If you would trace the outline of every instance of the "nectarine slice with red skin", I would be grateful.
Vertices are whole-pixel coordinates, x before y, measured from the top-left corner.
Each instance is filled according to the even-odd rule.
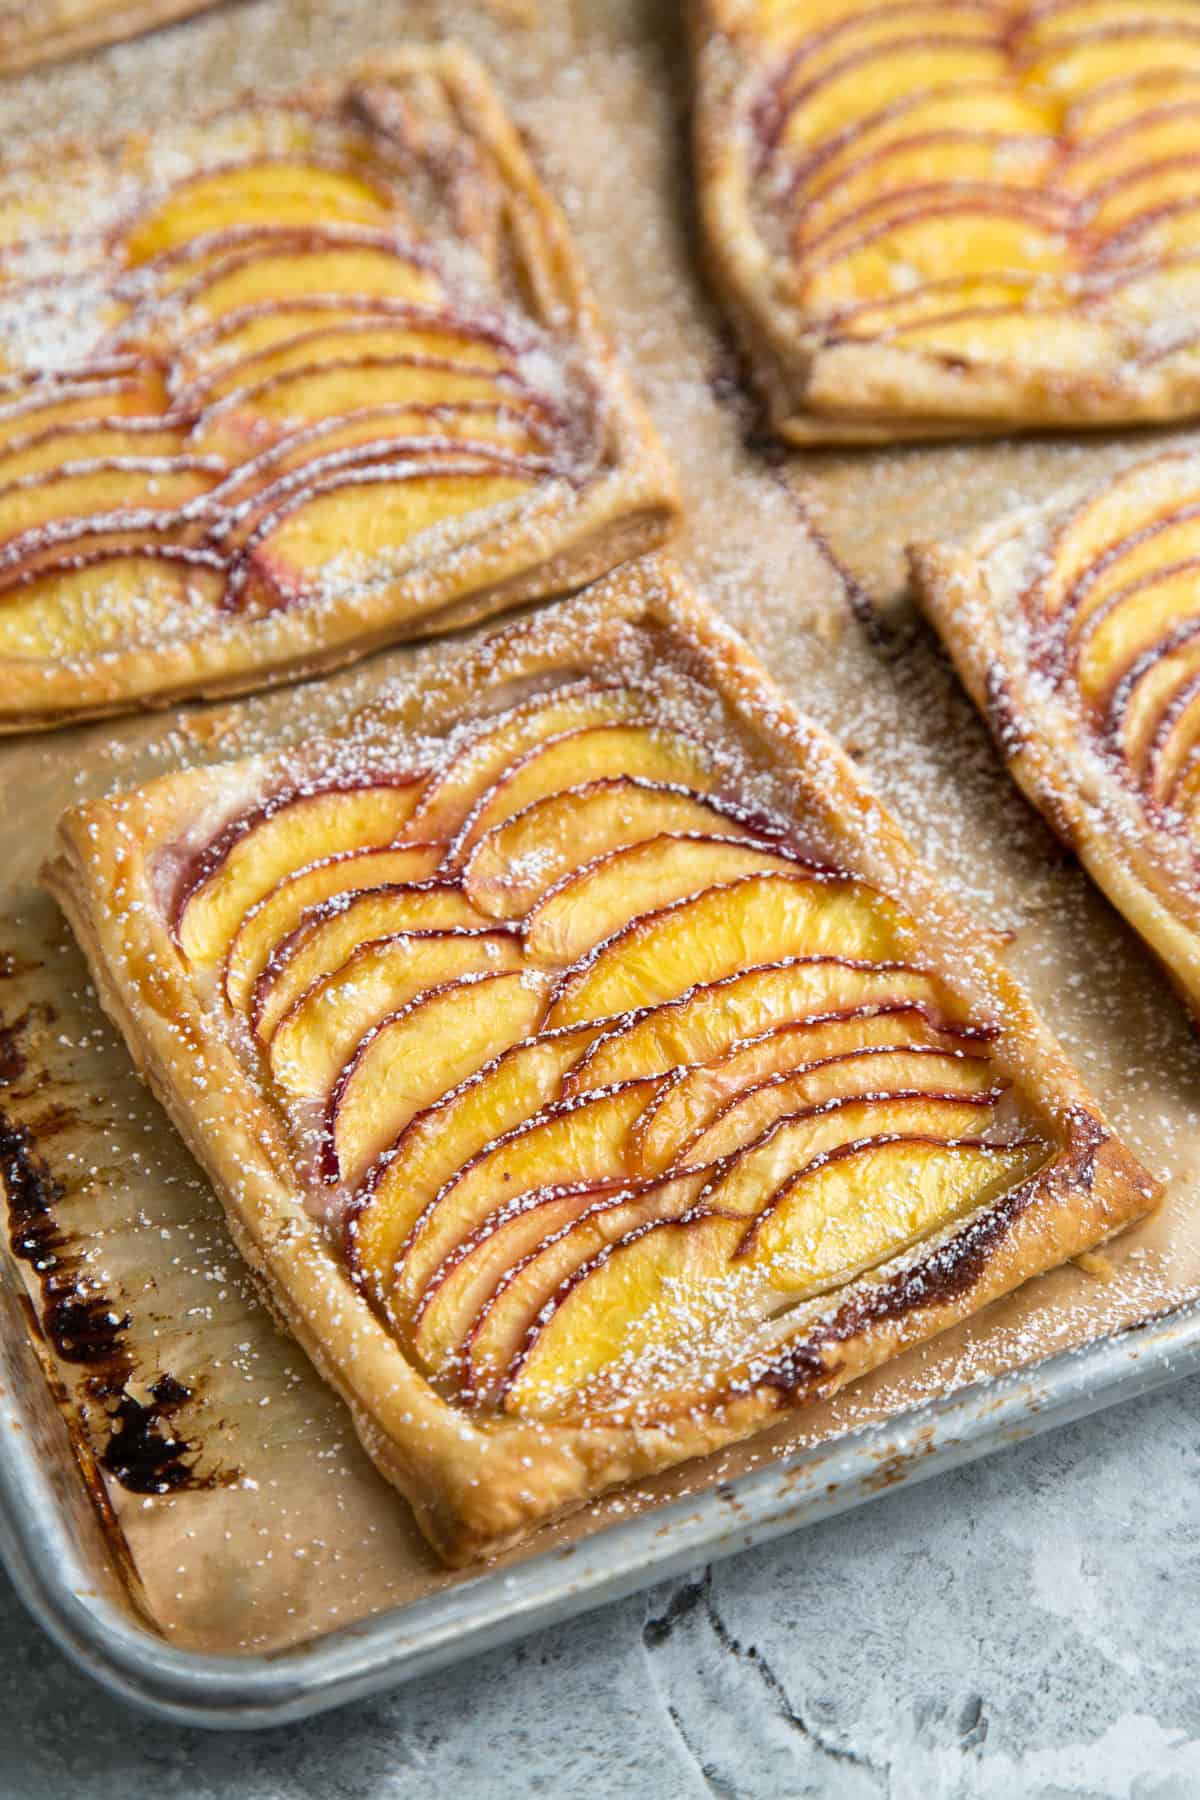
[[[967,1018],[961,1003],[932,975],[900,962],[869,963],[836,956],[790,958],[740,970],[715,982],[703,984],[677,999],[615,1023],[603,1021],[596,1042],[565,1080],[564,1093],[577,1093],[637,1074],[662,1074],[709,1062],[743,1042],[779,1026],[822,1019],[833,1013],[917,1003],[928,1005],[953,1023]]]
[[[1104,718],[1104,734],[1131,770],[1144,779],[1146,762],[1157,734],[1178,695],[1200,669],[1200,621],[1193,621],[1136,660],[1112,691]]]
[[[467,1402],[481,1407],[502,1398],[509,1373],[529,1338],[531,1327],[580,1268],[588,1265],[606,1246],[652,1224],[688,1213],[702,1181],[695,1175],[633,1188],[599,1192],[593,1204],[538,1250],[507,1272],[483,1307],[466,1343],[463,1394]]]
[[[322,854],[331,842],[376,847],[393,842],[403,830],[416,805],[423,778],[419,773],[404,773],[391,778],[367,778],[299,791],[284,791],[230,820],[185,866],[172,902],[172,931],[178,945],[193,966],[208,966],[224,953],[246,914],[284,878]]]
[[[547,740],[591,725],[648,721],[654,716],[655,700],[648,688],[585,679],[535,697],[486,720],[441,769],[434,772],[412,820],[412,831],[433,841],[453,838],[481,799],[515,762]]]
[[[692,1144],[738,1097],[767,1080],[872,1048],[902,1049],[917,1045],[976,1053],[993,1033],[981,1028],[955,1027],[926,1002],[893,1002],[876,1007],[857,1008],[788,1022],[742,1042],[696,1067],[681,1067],[638,1123],[631,1140],[631,1160],[638,1173],[647,1177],[662,1170]]]
[[[362,891],[370,887],[422,884],[433,878],[442,859],[442,846],[415,844],[393,847],[343,850],[314,860],[288,873],[245,914],[230,944],[225,960],[224,985],[227,997],[234,1008],[245,1011],[255,982],[275,949],[300,923],[306,911],[337,894]]]
[[[779,1119],[794,1117],[813,1108],[857,1098],[928,1094],[943,1098],[957,1095],[979,1107],[994,1105],[1003,1087],[989,1058],[930,1045],[895,1045],[879,1044],[830,1056],[795,1070],[770,1076],[729,1101],[696,1136],[683,1145],[669,1167],[699,1167],[722,1161],[755,1141]],[[968,1129],[981,1130],[981,1119]]]
[[[403,300],[435,305],[444,297],[444,287],[435,271],[413,252],[382,237],[374,241],[365,233],[361,241],[295,241],[290,249],[277,244],[235,254],[173,293],[172,306],[186,317],[194,311],[212,319],[227,317],[256,303],[318,295],[340,295],[364,298]]]
[[[277,377],[341,360],[405,362],[414,369],[461,374],[498,381],[506,370],[505,357],[465,329],[424,329],[370,315],[359,318],[349,308],[340,323],[334,317],[301,333],[286,334],[285,321],[273,313],[257,318],[258,334],[245,333],[248,342],[241,355],[219,361],[215,367],[188,380],[185,370],[174,393],[177,404],[191,408],[209,406],[233,393]],[[261,348],[253,348],[255,334],[265,340]]]
[[[707,1209],[748,1218],[756,1216],[797,1170],[851,1142],[888,1136],[927,1137],[943,1141],[979,1136],[992,1120],[994,1096],[987,1094],[942,1094],[921,1090],[838,1096],[775,1118],[756,1139],[730,1152],[708,1176],[701,1199]]]
[[[1200,621],[1200,559],[1146,576],[1112,595],[1088,619],[1074,647],[1074,676],[1085,703],[1100,707],[1138,658],[1160,644],[1189,619]]]
[[[948,89],[921,89],[851,122],[799,161],[789,182],[788,195],[794,203],[833,184],[853,165],[900,140],[931,133],[961,131],[1016,138],[1053,137],[1056,129],[1056,109],[1039,96],[1019,91],[1010,81],[970,81]]]
[[[366,1034],[421,993],[468,975],[513,972],[523,966],[519,939],[510,931],[495,927],[488,929],[409,932],[360,944],[337,969],[315,981],[283,1016],[271,1039],[268,1060],[275,1083],[291,1098],[325,1099]]]
[[[1085,197],[1102,190],[1110,183],[1159,158],[1200,149],[1200,83],[1195,98],[1143,112],[1134,122],[1125,121],[1098,138],[1085,138],[1069,151],[1058,173],[1058,182],[1067,191]]]
[[[796,957],[836,954],[873,961],[898,960],[915,942],[914,927],[896,904],[880,892],[850,878],[770,873],[745,876],[637,919],[563,975],[556,990],[547,1023],[551,1026],[581,1023],[675,1000],[691,987],[711,984],[748,967]]]
[[[558,1185],[622,1180],[626,1175],[626,1144],[633,1122],[658,1091],[658,1078],[633,1080],[575,1100],[556,1102],[527,1118],[474,1157],[437,1194],[411,1232],[396,1262],[393,1306],[401,1317],[412,1309],[445,1256],[521,1193]]]
[[[840,1147],[816,1165],[797,1171],[754,1219],[737,1254],[739,1259],[768,1273],[773,1286],[793,1292],[843,1279],[900,1251],[936,1227],[998,1197],[1001,1191],[1032,1174],[1046,1159],[1050,1148],[1036,1138],[1005,1145],[960,1140],[954,1143],[911,1135]]]
[[[31,537],[41,529],[63,521],[97,520],[122,516],[131,519],[145,511],[174,513],[190,501],[211,491],[224,468],[207,458],[189,456],[164,458],[123,456],[35,473],[8,483],[0,492],[0,544]]]
[[[505,1212],[492,1216],[448,1254],[429,1281],[412,1318],[407,1336],[421,1364],[435,1375],[446,1374],[460,1359],[462,1350],[485,1305],[508,1271],[526,1260],[597,1202],[597,1184],[590,1183],[574,1188],[551,1187],[516,1196]]]
[[[80,424],[101,424],[127,418],[154,419],[159,425],[169,425],[164,384],[159,369],[142,367],[125,367],[99,377],[67,380],[4,397],[0,388],[0,447],[55,429]]]
[[[1176,695],[1160,722],[1147,756],[1146,781],[1151,799],[1159,804],[1177,805],[1181,800],[1186,804],[1194,779],[1193,767],[1200,722],[1200,675],[1195,675]]]
[[[571,964],[636,918],[711,887],[759,872],[793,872],[804,866],[800,859],[759,845],[702,834],[662,834],[641,843],[607,853],[563,877],[525,918],[522,928],[526,956],[547,968]]]
[[[356,171],[321,165],[320,160],[281,156],[253,160],[199,173],[176,183],[159,202],[146,208],[124,237],[122,248],[126,262],[137,267],[185,242],[242,226],[315,226],[334,221],[383,225],[396,206],[390,191]]]
[[[1097,25],[1043,39],[1018,60],[1023,84],[1051,89],[1065,106],[1114,78],[1126,79],[1141,70],[1152,70],[1168,65],[1196,70],[1200,67],[1200,26],[1165,22],[1160,24],[1151,19],[1142,24]]]
[[[346,1240],[349,1264],[380,1304],[389,1301],[396,1261],[406,1238],[437,1193],[477,1156],[517,1126],[560,1097],[562,1077],[597,1036],[594,1026],[543,1035],[513,1046],[414,1117],[386,1155],[375,1162],[348,1218]]]
[[[457,466],[374,468],[354,469],[317,480],[274,509],[257,525],[231,571],[228,591],[231,605],[242,606],[264,586],[283,606],[298,601],[315,588],[325,593],[331,586],[330,564],[342,554],[355,566],[342,580],[355,587],[405,569],[412,545],[424,532],[465,515],[484,514],[525,497],[534,486],[533,478],[496,473],[482,459]]]
[[[1063,122],[1063,135],[1068,142],[1086,147],[1103,143],[1119,129],[1133,127],[1153,109],[1200,99],[1200,71],[1177,66],[1135,71],[1104,84],[1102,88],[1081,96],[1071,104]]]
[[[782,840],[780,829],[764,816],[678,786],[629,776],[603,777],[547,796],[491,829],[477,841],[463,867],[463,886],[472,902],[495,919],[523,918],[555,885],[584,864],[665,833],[699,833],[739,839],[774,849]]]
[[[363,1040],[332,1091],[329,1102],[330,1130],[325,1174],[352,1187],[361,1181],[375,1158],[393,1142],[413,1116],[470,1075],[500,1051],[537,1033],[544,1007],[544,987],[526,972],[467,975],[424,993],[375,1027]]]
[[[779,97],[776,121],[766,137],[793,155],[802,154],[865,114],[878,112],[918,90],[952,86],[967,81],[994,82],[1008,73],[1005,55],[993,39],[982,34],[975,38],[957,39],[949,35],[904,36],[869,50],[853,53],[821,71],[810,83],[800,85]]]
[[[221,563],[180,548],[172,555],[164,547],[148,546],[139,551],[82,551],[75,555],[45,554],[0,575],[0,651],[7,656],[55,660],[81,652],[147,643],[163,628],[178,628],[181,620],[220,616],[227,577]]]
[[[720,777],[712,753],[699,737],[661,725],[607,722],[565,732],[532,748],[480,797],[452,844],[448,861],[460,866],[476,842],[487,832],[539,800],[570,787],[621,774],[700,790],[717,788]]]
[[[493,1389],[507,1413],[537,1417],[558,1415],[577,1406],[579,1392],[603,1373],[614,1390],[614,1404],[625,1387],[639,1387],[654,1377],[670,1379],[669,1371],[694,1373],[697,1353],[720,1320],[736,1317],[743,1326],[753,1321],[753,1301],[761,1301],[762,1281],[749,1278],[732,1260],[745,1231],[745,1221],[693,1210],[679,1218],[655,1218],[600,1247],[590,1258],[567,1271],[557,1291],[530,1322],[504,1377]]]
[[[249,1011],[251,1026],[265,1048],[283,1017],[310,985],[337,968],[363,943],[409,931],[484,928],[491,923],[470,906],[457,883],[436,880],[338,893],[305,912],[300,924],[277,946],[253,987]]]
[[[0,488],[21,480],[50,473],[80,462],[109,464],[123,456],[174,461],[184,455],[187,443],[184,427],[165,418],[138,416],[100,420],[89,417],[52,425],[32,433],[15,436],[0,448]]]
[[[1114,478],[1101,493],[1083,501],[1058,527],[1041,573],[1024,596],[1032,616],[1052,617],[1073,607],[1089,583],[1117,550],[1177,510],[1179,499],[1180,455],[1168,452],[1151,464],[1145,463]]]
[[[258,495],[283,476],[326,466],[328,457],[355,449],[362,455],[406,456],[419,454],[492,456],[499,452],[522,457],[541,457],[546,447],[546,436],[537,421],[510,408],[476,402],[464,405],[406,407],[394,404],[362,409],[349,415],[317,420],[285,433],[233,469],[212,496],[226,506],[250,494]]]
[[[712,1335],[727,1316],[761,1316],[845,1284],[977,1207],[1045,1160],[1047,1146],[1036,1142],[1010,1147],[901,1137],[848,1144],[797,1175],[767,1215],[750,1223],[697,1209],[679,1220],[652,1224],[601,1249],[591,1261],[575,1268],[531,1323],[502,1387],[504,1411],[531,1417],[555,1417],[581,1406],[580,1395],[601,1377],[610,1406],[683,1369],[690,1375],[698,1353],[714,1348]],[[591,1410],[600,1398],[593,1392],[585,1403]]]

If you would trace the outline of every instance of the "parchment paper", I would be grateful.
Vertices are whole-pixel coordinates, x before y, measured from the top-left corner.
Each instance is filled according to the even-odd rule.
[[[924,854],[986,924],[1014,932],[1008,954],[1130,1145],[1171,1182],[1163,1212],[1112,1247],[1093,1271],[1060,1270],[837,1399],[748,1445],[606,1500],[529,1547],[570,1538],[887,1411],[1140,1319],[1200,1291],[1200,1062],[1183,1011],[1148,956],[1017,795],[934,643],[905,613],[901,551],[906,538],[955,528],[1142,447],[1147,438],[786,456],[746,447],[751,420],[725,334],[697,268],[686,162],[686,80],[675,0],[504,0],[502,5],[380,7],[377,0],[243,0],[153,38],[0,89],[0,127],[8,144],[39,131],[143,124],[254,86],[283,87],[408,35],[457,34],[487,56],[568,212],[609,320],[679,466],[691,519],[679,552],[703,592],[749,637],[783,686],[855,751]],[[121,1337],[137,1364],[127,1392],[141,1402],[164,1372],[193,1392],[158,1428],[179,1438],[194,1482],[169,1496],[134,1495],[110,1477],[104,1485],[144,1611],[176,1644],[218,1650],[278,1648],[464,1578],[439,1571],[400,1502],[359,1453],[343,1410],[256,1301],[204,1180],[140,1085],[90,993],[81,955],[33,879],[62,807],[169,770],[299,738],[341,719],[388,677],[420,678],[421,651],[387,653],[347,674],[259,699],[18,740],[0,751],[0,1018],[14,1026],[0,1105],[29,1135],[64,1192],[57,1219],[101,1301],[131,1320]],[[112,1448],[111,1406],[91,1396],[79,1438],[98,1455]],[[859,624],[852,602],[905,625],[880,647]],[[61,1365],[67,1408],[88,1367]]]

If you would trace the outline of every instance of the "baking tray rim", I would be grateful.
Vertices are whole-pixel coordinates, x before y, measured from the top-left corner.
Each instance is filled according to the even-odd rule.
[[[611,1526],[575,1544],[548,1550],[512,1567],[486,1570],[461,1584],[284,1650],[240,1655],[195,1652],[175,1647],[96,1592],[32,1429],[27,1429],[17,1388],[0,1386],[0,1555],[26,1608],[69,1659],[107,1691],[162,1721],[212,1729],[257,1729],[293,1722],[383,1690],[795,1529],[1117,1403],[1165,1386],[1200,1368],[1200,1299],[1192,1299],[1098,1340],[955,1390]]]

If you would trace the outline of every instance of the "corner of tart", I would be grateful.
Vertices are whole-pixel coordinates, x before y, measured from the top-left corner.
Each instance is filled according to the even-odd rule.
[[[980,435],[999,430],[1148,422],[1193,415],[1200,406],[1194,350],[1200,220],[1194,172],[1200,151],[1200,22],[1189,0],[1133,7],[1124,0],[1060,0],[1018,7],[996,0],[697,0],[697,165],[710,263],[745,335],[776,430],[799,443]]]
[[[676,514],[671,474],[598,326],[562,223],[480,67],[460,49],[404,51],[332,83],[277,101],[253,100],[137,138],[52,158],[27,150],[0,167],[0,732],[266,684],[348,660],[400,637],[431,633],[581,584],[665,536]]]
[[[918,597],[936,625],[1022,788],[1162,962],[1196,1015],[1200,1013],[1200,620],[1200,458],[1184,449],[1141,459],[1093,486],[1081,485],[1000,519],[962,545],[920,545],[910,550]]]
[[[1115,1231],[1152,1205],[1156,1187],[1120,1144],[986,943],[914,862],[903,837],[830,740],[794,714],[744,648],[663,564],[641,563],[543,617],[442,656],[452,680],[381,707],[337,739],[267,759],[173,777],[67,814],[45,881],[64,906],[135,1057],[214,1179],[237,1238],[290,1326],[350,1403],[368,1449],[452,1562],[492,1551],[611,1485],[745,1436]]]

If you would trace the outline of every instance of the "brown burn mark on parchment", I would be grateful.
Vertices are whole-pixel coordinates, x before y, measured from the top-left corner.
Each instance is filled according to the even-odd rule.
[[[9,1250],[34,1276],[41,1301],[31,1321],[55,1361],[81,1371],[73,1398],[65,1382],[51,1380],[86,1479],[93,1464],[127,1491],[143,1496],[228,1485],[237,1471],[200,1471],[201,1445],[183,1434],[178,1421],[194,1397],[193,1390],[164,1370],[136,1395],[138,1359],[128,1340],[132,1320],[88,1274],[83,1254],[61,1225],[58,1210],[68,1191],[46,1155],[45,1142],[80,1120],[77,1111],[63,1100],[45,1102],[30,1123],[19,1121],[8,1106],[0,1105],[0,1186],[6,1199]],[[53,1010],[45,1003],[0,1026],[0,1092],[28,1099],[50,1087],[51,1077],[32,1065],[29,1044],[31,1026],[49,1024]],[[0,949],[0,981],[31,972],[34,965]],[[111,1513],[91,1479],[87,1484],[107,1526]]]

